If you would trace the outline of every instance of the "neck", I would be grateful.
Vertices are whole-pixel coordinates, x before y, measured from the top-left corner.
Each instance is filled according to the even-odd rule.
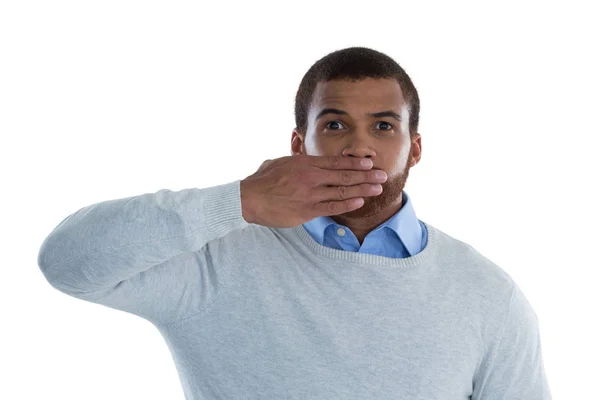
[[[348,227],[356,237],[362,246],[364,239],[370,232],[389,219],[401,209],[402,205],[402,195],[397,202],[392,204],[374,215],[358,218],[349,218],[344,215],[340,215],[330,216],[337,223]]]

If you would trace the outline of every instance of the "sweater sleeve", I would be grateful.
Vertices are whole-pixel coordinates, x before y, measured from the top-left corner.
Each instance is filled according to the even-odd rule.
[[[47,281],[57,290],[74,297],[131,313],[157,324],[165,324],[206,307],[215,295],[223,278],[220,266],[213,265],[204,248],[207,243],[249,225],[242,217],[240,190],[240,180],[211,188],[193,188],[176,191],[165,189],[132,197],[105,201],[82,208],[67,217],[55,227],[41,245],[38,255],[38,264]]]
[[[504,323],[495,342],[490,345],[475,376],[472,400],[499,400],[516,399],[539,400],[551,400],[551,395],[544,369],[542,355],[539,329],[537,316],[521,290],[515,283]]]

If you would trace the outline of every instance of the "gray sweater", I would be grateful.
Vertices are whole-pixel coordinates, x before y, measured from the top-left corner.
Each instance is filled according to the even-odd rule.
[[[317,244],[301,224],[293,228],[277,229],[246,223],[241,214],[240,180],[218,186],[151,193],[89,205],[68,216],[43,240],[37,261],[47,281],[58,290],[76,298],[131,313],[150,321],[162,334],[172,354],[187,400],[214,399],[313,399],[534,400],[551,398],[543,366],[537,316],[522,292],[507,273],[468,245],[425,223],[429,240],[422,252],[404,259],[334,249]]]

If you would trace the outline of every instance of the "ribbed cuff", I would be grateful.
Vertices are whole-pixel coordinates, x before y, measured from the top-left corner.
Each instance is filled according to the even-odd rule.
[[[242,217],[241,195],[240,188],[241,179],[233,182],[213,187],[208,191],[204,204],[204,214],[206,217],[206,221],[209,232],[213,237],[221,237],[233,230],[243,228],[250,224]]]

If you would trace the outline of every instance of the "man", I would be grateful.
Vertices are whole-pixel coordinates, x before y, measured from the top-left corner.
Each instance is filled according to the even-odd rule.
[[[419,97],[409,77],[395,61],[380,52],[364,48],[350,48],[330,53],[312,66],[302,81],[296,97],[296,127],[292,133],[291,156],[266,161],[255,173],[242,180],[204,189],[166,190],[86,206],[64,219],[41,245],[38,263],[50,285],[71,296],[138,315],[154,324],[164,337],[173,355],[187,399],[550,399],[541,352],[537,317],[520,289],[507,273],[468,245],[417,219],[409,197],[403,189],[411,167],[420,161],[422,144],[418,132]]]

